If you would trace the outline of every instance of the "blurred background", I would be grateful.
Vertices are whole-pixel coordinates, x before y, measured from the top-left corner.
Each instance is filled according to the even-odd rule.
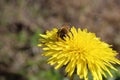
[[[39,33],[44,33],[46,29],[47,30],[51,30],[54,27],[58,27],[58,28],[62,25],[67,23],[68,25],[79,27],[83,29],[86,28],[91,32],[95,32],[98,37],[101,37],[101,40],[111,44],[113,49],[120,53],[120,0],[68,0],[17,0],[0,0],[0,80],[69,80],[61,74],[61,71],[57,71],[52,68],[54,67],[49,66],[46,62],[46,58],[42,56],[41,57],[42,51],[41,49],[37,47],[39,37]],[[111,70],[114,76],[113,78],[108,77],[108,78],[103,80],[120,80],[120,68],[117,64],[116,67],[119,71],[115,72]],[[75,76],[75,80],[79,80],[78,76]],[[117,58],[120,58],[118,54]],[[92,80],[90,76],[90,80]]]

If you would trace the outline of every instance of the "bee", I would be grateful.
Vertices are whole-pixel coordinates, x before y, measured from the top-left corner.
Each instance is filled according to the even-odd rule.
[[[58,37],[59,37],[64,40],[64,37],[68,36],[69,28],[71,26],[63,25],[59,30],[58,28],[58,33],[57,31]]]

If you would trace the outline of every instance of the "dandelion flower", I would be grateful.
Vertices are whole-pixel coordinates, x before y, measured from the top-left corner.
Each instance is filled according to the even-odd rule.
[[[72,76],[75,71],[76,73],[80,78],[84,78],[84,80],[88,80],[88,71],[89,73],[89,70],[93,77],[93,80],[102,80],[102,76],[107,77],[106,72],[112,77],[113,76],[109,69],[111,68],[112,69],[116,71],[118,70],[111,64],[120,64],[120,62],[116,57],[116,56],[118,53],[111,48],[110,47],[112,46],[100,40],[100,38],[97,38],[95,34],[87,31],[87,29],[82,30],[79,28],[77,29],[73,26],[68,32],[68,33],[63,36],[63,40],[62,38],[58,36],[58,33],[59,29],[55,28],[53,30],[45,32],[47,33],[45,34],[40,34],[41,38],[40,39],[40,44],[37,45],[41,47],[44,51],[43,55],[49,57],[48,59],[48,63],[55,66],[55,69],[58,69],[64,66],[65,64],[65,72],[69,75],[67,76]]]

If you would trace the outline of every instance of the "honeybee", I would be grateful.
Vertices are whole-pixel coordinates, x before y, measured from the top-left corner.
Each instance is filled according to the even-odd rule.
[[[57,36],[64,40],[64,37],[69,35],[67,34],[69,31],[69,27],[71,27],[67,25],[63,25],[60,29],[59,28],[57,34],[59,35]]]

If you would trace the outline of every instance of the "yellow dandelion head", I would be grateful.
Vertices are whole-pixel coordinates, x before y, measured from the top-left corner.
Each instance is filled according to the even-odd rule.
[[[41,37],[40,40],[41,43],[37,45],[43,47],[43,51],[44,50],[46,51],[42,54],[45,56],[47,56],[49,57],[48,62],[50,65],[55,65],[55,69],[58,69],[65,65],[66,66],[65,71],[70,76],[72,76],[75,71],[76,73],[80,78],[85,78],[83,79],[88,80],[88,71],[90,71],[93,77],[93,80],[102,80],[102,76],[107,77],[105,73],[106,71],[112,78],[112,75],[108,68],[110,68],[114,70],[116,70],[113,66],[112,64],[120,64],[120,61],[115,57],[117,54],[117,52],[113,50],[109,47],[111,46],[106,43],[101,41],[100,42],[100,38],[97,38],[95,34],[87,31],[87,29],[81,30],[80,28],[76,29],[75,27],[71,27],[69,31],[62,36],[64,38],[61,38],[58,34],[59,29],[55,28],[51,31],[47,31],[46,34],[40,34]]]

